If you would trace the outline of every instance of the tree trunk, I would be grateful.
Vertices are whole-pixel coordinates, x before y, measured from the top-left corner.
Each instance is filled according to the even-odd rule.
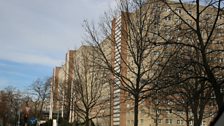
[[[187,126],[189,126],[189,122],[190,122],[189,118],[189,114],[188,105],[185,110],[186,114],[186,122]]]
[[[85,126],[90,126],[89,123],[90,125],[89,120],[89,112],[86,112],[85,122]]]
[[[201,123],[198,119],[194,119],[194,126],[201,126]]]
[[[40,109],[37,116],[40,117],[41,117],[42,110],[43,108],[44,100],[42,100],[41,103]]]
[[[7,122],[7,121],[6,117],[3,117],[3,126],[6,126]]]
[[[223,96],[220,90],[221,88],[220,84],[218,83],[216,78],[209,65],[208,62],[206,55],[205,49],[204,48],[201,52],[202,58],[204,65],[205,70],[209,80],[211,84],[214,91],[216,103],[217,103],[219,111],[222,107],[223,105],[224,100],[223,102]]]
[[[213,81],[212,86],[215,94],[215,98],[219,109],[220,111],[223,105],[223,97],[221,91],[220,92],[221,86],[218,84],[217,83],[214,78],[211,79],[213,80],[212,83]]]
[[[201,121],[199,120],[198,115],[196,112],[193,112],[194,120],[194,126],[201,126]]]
[[[134,103],[134,126],[138,126],[138,104],[139,96],[135,96]]]

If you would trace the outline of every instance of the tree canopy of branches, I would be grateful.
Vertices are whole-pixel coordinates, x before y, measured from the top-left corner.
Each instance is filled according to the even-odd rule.
[[[20,103],[22,99],[20,98],[22,97],[20,92],[14,88],[12,87],[8,87],[4,89],[5,90],[0,91],[0,119],[2,119],[3,123],[3,125],[9,125],[7,124],[15,125],[17,123],[18,115],[18,114],[20,110]]]
[[[50,90],[51,78],[48,78],[44,79],[39,79],[35,80],[33,84],[31,86],[31,92],[33,99],[32,97],[34,104],[34,112],[35,116],[39,118],[40,116],[41,118],[41,113],[42,115],[44,105],[46,105],[47,101],[48,99],[49,101],[50,95]]]
[[[88,42],[92,44],[98,55],[104,69],[110,71],[113,76],[114,82],[114,88],[118,87],[120,89],[131,96],[128,99],[132,100],[134,104],[134,126],[138,126],[138,108],[139,102],[146,98],[150,96],[150,91],[154,90],[158,90],[161,88],[165,88],[164,85],[157,83],[158,78],[163,70],[164,65],[160,65],[161,63],[166,64],[169,60],[170,55],[166,57],[164,56],[168,49],[164,46],[158,46],[154,43],[157,43],[159,37],[155,36],[152,31],[156,31],[159,22],[158,15],[162,12],[155,8],[159,8],[155,1],[135,0],[131,1],[127,0],[119,1],[119,7],[118,12],[119,14],[113,17],[114,19],[111,26],[111,19],[105,20],[101,25],[101,31],[96,30],[95,26],[92,26],[87,22],[85,26],[90,39]],[[112,53],[108,56],[108,51],[102,43],[102,36],[104,36],[105,41],[112,43],[110,47]],[[104,17],[109,17],[112,15],[108,15]],[[119,19],[121,23],[119,25]],[[116,83],[118,81],[121,83]]]
[[[97,60],[96,55],[93,55],[92,47],[88,46],[82,46],[82,50],[78,51],[77,50],[76,57],[77,57],[74,61],[74,70],[73,91],[74,100],[73,103],[75,112],[77,117],[82,119],[85,123],[86,126],[90,126],[89,125],[92,119],[96,118],[98,116],[106,116],[104,115],[105,113],[101,110],[105,110],[108,105],[110,97],[109,98],[110,94],[110,90],[108,85],[109,81],[107,72],[100,66],[96,64],[95,64],[94,60]]]
[[[202,0],[191,0],[187,1],[179,0],[176,2],[161,1],[164,3],[166,9],[170,11],[169,17],[174,23],[170,26],[164,24],[163,27],[169,29],[169,33],[173,34],[162,34],[165,32],[160,31],[158,35],[164,40],[163,44],[172,46],[174,45],[182,47],[181,52],[187,52],[184,56],[185,66],[182,66],[182,70],[186,69],[191,70],[195,73],[190,75],[185,76],[184,81],[193,83],[190,81],[194,78],[194,82],[203,82],[202,86],[206,84],[207,88],[212,88],[219,109],[223,104],[223,95],[222,91],[223,85],[223,58],[224,44],[223,40],[224,34],[223,29],[224,25],[223,18],[224,11],[223,10],[224,0],[208,0],[210,1]],[[194,69],[190,68],[194,67]]]
[[[162,1],[164,10],[163,19],[167,22],[165,23],[161,21],[160,25],[161,29],[155,34],[162,39],[156,43],[162,46],[169,46],[172,51],[174,47],[178,47],[178,53],[172,57],[172,60],[170,60],[165,71],[161,77],[164,83],[172,83],[174,84],[165,94],[170,102],[173,102],[174,106],[181,106],[185,111],[186,116],[184,118],[189,126],[189,120],[193,120],[195,126],[200,125],[203,119],[208,117],[213,112],[216,110],[216,106],[212,108],[207,104],[216,101],[217,107],[220,108],[223,104],[223,94],[222,90],[223,86],[223,53],[224,49],[223,42],[224,34],[223,30],[224,24],[223,19],[223,0],[212,0],[206,1],[202,0],[190,1],[179,0],[175,2],[169,1]],[[191,112],[194,117],[188,117]],[[214,93],[215,97],[212,97]]]
[[[174,110],[173,113],[178,117],[186,121],[187,126],[189,126],[191,121],[192,122],[193,122],[195,126],[200,125],[201,125],[202,120],[212,116],[217,111],[217,107],[215,106],[211,106],[211,102],[212,104],[214,102],[214,98],[212,98],[212,89],[206,81],[198,79],[199,78],[190,78],[190,76],[202,76],[203,73],[201,68],[194,64],[189,64],[185,58],[186,58],[186,52],[183,53],[179,53],[177,56],[179,57],[173,57],[166,69],[164,75],[162,75],[163,80],[162,78],[163,83],[168,83],[166,82],[173,83],[171,87],[162,91],[163,99],[167,101],[167,107]],[[192,52],[191,53],[191,57],[196,57]],[[177,64],[175,65],[172,64]],[[166,80],[168,79],[169,81]]]
[[[134,126],[138,126],[138,103],[143,99],[150,96],[154,90],[161,90],[165,88],[171,88],[180,92],[175,92],[171,97],[175,98],[177,94],[185,100],[195,100],[188,106],[194,113],[195,126],[200,124],[203,118],[203,113],[207,104],[211,99],[211,94],[215,94],[215,100],[219,109],[223,104],[223,94],[222,90],[224,81],[223,78],[223,43],[224,33],[223,29],[224,25],[223,18],[224,10],[223,12],[224,0],[190,0],[186,1],[182,0],[176,1],[156,0],[152,1],[148,0],[121,0],[118,4],[117,15],[105,15],[106,18],[100,26],[100,30],[86,21],[86,30],[89,36],[88,42],[92,44],[98,55],[102,66],[113,74],[114,85],[126,93],[131,95],[130,99],[133,99],[134,105]],[[102,41],[112,43],[109,47],[111,52],[108,56],[108,51]],[[111,16],[113,20],[111,25]],[[118,81],[121,83],[116,83]]]

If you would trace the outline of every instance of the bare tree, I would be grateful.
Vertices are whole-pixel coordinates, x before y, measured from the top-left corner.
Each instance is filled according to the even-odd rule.
[[[187,56],[191,58],[186,59],[190,66],[202,70],[199,74],[194,68],[193,71],[196,72],[184,80],[188,81],[195,77],[194,82],[197,80],[203,81],[202,85],[206,84],[207,88],[212,88],[214,93],[216,102],[219,109],[223,104],[223,94],[222,90],[224,81],[223,78],[223,59],[224,55],[223,54],[224,48],[223,43],[224,45],[223,39],[224,35],[223,28],[224,27],[223,16],[224,11],[223,10],[223,0],[190,0],[186,1],[182,0],[178,0],[177,2],[161,1],[165,6],[165,7],[169,13],[167,16],[171,20],[168,22],[173,22],[170,26],[163,24],[169,30],[168,34],[161,34],[164,32],[160,30],[160,34],[156,34],[164,40],[164,44],[173,45],[177,45],[183,47],[186,51],[195,53],[196,57]]]
[[[34,112],[37,117],[41,117],[41,113],[42,115],[43,108],[50,96],[49,97],[50,93],[50,88],[51,78],[47,78],[42,80],[41,79],[37,79],[31,86],[32,90],[31,88],[31,93],[33,97],[33,103],[34,101],[35,108]]]
[[[160,18],[160,14],[162,11],[158,8],[162,8],[156,1],[136,0],[131,1],[127,0],[121,0],[118,4],[118,15],[114,16],[114,18],[111,25],[111,19],[104,21],[101,25],[101,31],[96,30],[95,26],[92,26],[87,22],[85,26],[90,39],[88,42],[92,44],[96,52],[99,56],[100,63],[106,70],[110,71],[113,76],[112,78],[114,86],[113,89],[120,89],[125,93],[121,93],[123,97],[130,95],[134,106],[134,126],[138,126],[138,114],[139,102],[146,98],[150,96],[150,91],[154,90],[158,90],[164,88],[169,85],[160,85],[156,82],[162,71],[167,61],[168,62],[171,55],[168,55],[165,57],[168,48],[164,46],[157,45],[158,37],[154,33],[158,33],[158,25]],[[107,42],[112,44],[107,49],[104,44]],[[112,51],[108,57],[108,50]],[[171,54],[176,52],[174,50]],[[100,37],[104,36],[103,39]],[[107,15],[106,17],[111,17]],[[101,42],[105,39],[103,43]]]
[[[21,94],[18,90],[12,87],[8,87],[6,88],[0,92],[0,117],[3,121],[3,125],[7,125],[9,124],[14,125],[16,124],[18,120],[18,115],[20,114],[18,114],[20,110],[20,106]]]
[[[70,94],[72,94],[71,90],[72,86],[72,82],[73,80],[69,77],[67,76],[73,76],[69,74],[70,73],[65,72],[65,75],[67,75],[65,80],[62,80],[64,81],[60,83],[59,88],[59,95],[58,97],[54,97],[54,98],[58,98],[53,100],[60,102],[60,106],[63,107],[62,114],[63,112],[63,118],[68,121],[69,121],[69,119],[71,116],[72,115],[71,110],[73,111],[71,107],[72,106],[73,96]]]
[[[76,97],[71,94],[73,94],[73,90],[74,82],[73,84],[74,76],[74,65],[75,67],[74,60],[74,56],[75,50],[70,50],[66,55],[66,61],[64,65],[62,67],[62,71],[64,75],[63,76],[64,79],[59,80],[59,88],[60,92],[59,92],[62,99],[59,100],[63,100],[62,103],[63,111],[64,115],[64,119],[71,122],[73,120],[72,117],[74,112],[73,107],[73,102],[75,98]]]
[[[209,106],[209,103],[214,102],[214,100],[212,97],[212,90],[207,82],[202,78],[198,78],[198,76],[203,76],[203,73],[201,68],[194,64],[189,64],[188,59],[186,55],[180,55],[182,54],[186,54],[186,52],[182,53],[180,52],[175,59],[175,57],[174,57],[167,66],[167,69],[163,76],[162,75],[163,79],[160,79],[165,83],[175,83],[169,88],[164,90],[163,94],[164,96],[164,100],[165,100],[170,104],[167,104],[168,107],[174,110],[173,113],[174,114],[181,119],[186,121],[187,126],[190,126],[189,122],[194,122],[194,126],[202,125],[201,124],[203,119],[209,118],[212,114],[213,115],[216,110],[216,106]],[[191,57],[196,57],[192,52],[191,53]],[[175,64],[177,65],[172,65]]]
[[[161,124],[163,119],[167,116],[167,112],[171,112],[172,110],[172,109],[167,107],[167,104],[163,101],[165,101],[164,97],[160,91],[154,91],[157,92],[152,94],[154,95],[152,95],[145,100],[149,103],[147,103],[146,106],[149,110],[149,111],[148,115],[152,118],[155,124],[155,126],[159,126],[159,124]]]
[[[108,85],[109,81],[107,72],[100,66],[96,64],[95,60],[97,59],[95,55],[89,54],[94,52],[93,51],[92,47],[88,46],[82,46],[81,49],[76,52],[76,57],[74,61],[74,70],[73,91],[74,99],[73,103],[76,115],[84,121],[86,126],[90,126],[90,122],[92,122],[92,119],[96,118],[98,116],[103,116],[104,112],[101,110],[105,110],[105,107],[108,107],[109,99],[109,91]]]
[[[90,38],[89,42],[93,45],[99,55],[102,65],[113,74],[114,83],[116,88],[122,89],[125,93],[132,95],[134,106],[134,125],[138,126],[138,103],[147,96],[150,96],[150,90],[160,90],[164,85],[159,85],[155,83],[162,74],[171,57],[172,57],[178,52],[195,52],[196,58],[190,57],[191,53],[187,53],[189,57],[185,59],[190,63],[187,69],[193,68],[194,74],[188,76],[184,80],[189,83],[193,77],[196,91],[197,92],[202,90],[206,92],[200,92],[201,97],[208,96],[206,89],[211,87],[213,89],[218,107],[221,108],[223,101],[222,86],[223,88],[223,63],[219,63],[223,60],[223,8],[223,0],[215,0],[205,1],[197,0],[184,2],[179,0],[179,2],[159,1],[155,1],[135,0],[131,1],[121,0],[119,5],[121,13],[113,20],[112,25],[110,24],[110,20],[101,25],[102,27],[101,31],[96,30],[95,26],[86,23],[86,29]],[[108,58],[106,50],[101,42],[103,41],[102,36],[104,36],[105,41],[111,42],[111,55],[112,59]],[[198,86],[203,89],[198,89],[196,85],[204,85],[205,87]],[[201,101],[201,105],[205,105],[205,101]]]

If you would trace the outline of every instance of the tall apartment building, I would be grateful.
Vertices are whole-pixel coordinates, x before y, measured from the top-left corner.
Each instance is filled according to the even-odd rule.
[[[85,87],[87,88],[86,92],[82,92],[87,95],[88,94],[93,92],[91,91],[97,92],[100,97],[99,102],[100,100],[104,103],[98,107],[96,107],[91,111],[90,116],[91,116],[95,117],[97,113],[97,117],[93,120],[96,124],[109,125],[110,121],[109,114],[110,116],[110,106],[109,102],[110,94],[110,86],[107,84],[103,84],[107,82],[102,81],[102,91],[99,89],[95,89],[93,90],[89,87],[96,88],[91,86],[91,84],[95,83],[99,83],[101,79],[107,78],[101,76],[100,72],[95,74],[90,72],[97,71],[102,71],[97,68],[92,68],[93,64],[91,63],[92,59],[90,58],[94,58],[92,51],[92,47],[90,46],[81,46],[79,49],[75,50],[69,50],[66,56],[64,65],[55,68],[53,73],[52,90],[51,92],[53,96],[52,95],[53,103],[53,113],[60,113],[60,116],[72,122],[76,120],[78,118],[76,110],[82,108],[80,100],[80,107],[77,103],[77,96],[80,96],[80,94],[76,94],[77,90],[76,88],[82,88],[80,87],[75,87],[79,84],[81,87],[80,83],[83,83],[83,88]],[[107,42],[106,44],[102,46],[108,46]],[[95,82],[91,82],[94,81],[91,79],[96,79]],[[88,97],[90,97],[97,94],[93,94]],[[84,80],[79,80],[81,79],[86,79]],[[85,72],[88,71],[87,73]],[[76,108],[79,107],[81,108]]]
[[[182,33],[179,33],[180,29],[175,29],[175,27],[184,29],[188,30],[186,24],[187,24],[193,27],[196,25],[193,20],[192,17],[195,17],[196,11],[193,4],[183,4],[189,9],[188,12],[193,16],[189,17],[183,9],[182,11],[181,5],[177,3],[173,3],[170,8],[166,6],[161,3],[158,3],[153,6],[153,4],[149,10],[155,16],[155,29],[160,29],[161,34],[167,34],[167,38],[172,37],[170,31],[174,34],[180,35]],[[112,21],[112,42],[111,40],[112,46],[112,54],[111,58],[114,69],[114,71],[120,73],[124,76],[127,75],[129,77],[128,66],[123,63],[129,64],[133,60],[129,57],[128,46],[132,46],[127,44],[130,38],[128,38],[126,30],[129,30],[128,21],[135,18],[135,14],[138,10],[134,11],[127,20],[125,15],[128,13],[121,12],[121,14]],[[183,118],[175,115],[174,112],[182,114],[184,116],[185,111],[181,110],[175,110],[169,109],[162,107],[157,110],[153,108],[153,104],[145,101],[140,104],[139,111],[139,126],[154,126],[156,122],[160,126],[164,126],[171,125],[175,126],[182,125],[187,125]],[[112,87],[113,91],[112,102],[111,106],[112,110],[111,125],[114,126],[128,126],[133,125],[133,103],[126,102],[127,94],[118,87],[123,83],[118,77],[114,76],[114,86]],[[224,20],[219,20],[224,18],[222,10],[222,16],[219,17],[217,28],[218,29],[215,34],[217,36],[213,38],[213,42],[209,48],[214,49],[214,48],[218,49],[223,50],[224,31]],[[209,8],[204,13],[203,17],[203,21],[208,21],[203,32],[212,28],[212,25],[209,24],[210,19],[214,19],[216,17],[212,14],[216,11],[216,8]],[[224,63],[224,55],[220,53],[218,54],[211,54],[209,57],[211,62],[210,63],[215,65]],[[191,42],[189,40],[183,39],[187,37],[183,35],[178,37],[177,37],[175,41]],[[211,120],[214,116],[213,116],[202,121],[202,126],[208,125]],[[160,54],[162,49],[158,48],[152,52],[156,55]],[[167,55],[171,52],[173,47],[168,47],[171,49],[167,49],[165,55]],[[158,114],[163,116],[156,119],[153,116],[159,115]],[[202,33],[205,40],[207,38],[206,33]],[[205,106],[208,107],[205,111],[209,111],[209,106]],[[176,15],[180,15],[183,20],[179,19],[181,18]],[[189,125],[194,125],[191,121]],[[218,73],[219,75],[224,74],[222,73]],[[142,11],[143,15],[146,13]],[[191,37],[196,37],[195,35]],[[200,7],[203,8],[203,6]]]
[[[113,20],[112,23],[112,39],[114,40],[114,44],[112,41],[111,59],[113,59],[111,61],[115,71],[122,74],[124,76],[126,76],[127,72],[127,68],[125,67],[124,63],[121,59],[121,57],[127,57],[126,54],[127,56],[126,50],[127,52],[127,46],[124,41],[126,41],[126,37],[124,36],[126,28],[125,23],[125,13],[122,13],[118,18]],[[119,78],[114,76],[114,86],[112,86],[113,95],[111,100],[112,100],[111,108],[112,108],[112,119],[111,125],[115,126],[120,125],[126,125],[126,121],[122,121],[125,120],[126,120],[126,111],[125,96],[125,92],[118,87],[122,84],[122,82]]]
[[[72,90],[71,91],[73,75],[74,71],[73,72],[74,62],[74,57],[75,51],[73,50],[69,50],[67,54],[66,53],[65,64],[59,67],[55,67],[53,71],[53,76],[51,88],[51,93],[53,105],[52,104],[53,113],[59,113],[60,115],[61,116],[65,118],[70,119],[72,118],[70,113],[72,113],[71,108],[70,110],[71,104],[70,106],[70,101],[66,101],[66,99],[68,99],[72,100],[71,96]]]
[[[58,111],[59,107],[59,104],[57,98],[58,100],[59,98],[59,88],[60,84],[59,86],[60,81],[59,83],[60,80],[59,71],[63,68],[59,67],[55,67],[53,71],[53,80],[54,86],[52,87],[53,89],[51,90],[55,91],[53,93],[53,99],[55,99],[57,100],[54,100],[53,105],[53,110]]]
[[[107,59],[111,59],[111,63],[115,71],[123,76],[131,77],[132,76],[129,71],[126,64],[133,64],[133,60],[130,56],[129,48],[127,44],[129,40],[127,33],[129,29],[127,21],[131,19],[136,21],[135,16],[136,11],[132,13],[121,12],[119,16],[112,20],[112,29],[110,39],[105,39],[102,43],[103,48],[109,58]],[[63,94],[63,99],[69,99],[70,99],[70,105],[64,106],[61,104],[54,102],[54,105],[59,106],[53,108],[59,111],[59,107],[63,113],[66,108],[70,111],[69,118],[71,121],[74,120],[74,115],[72,106],[72,88],[74,85],[73,80],[75,76],[74,71],[74,65],[78,65],[80,64],[74,61],[82,61],[81,52],[87,52],[90,48],[87,46],[81,46],[78,50],[70,51],[66,54],[66,60],[64,65],[60,67],[55,68],[54,73],[54,81],[53,83],[54,87],[53,91],[56,96],[53,97],[57,100],[58,95]],[[174,12],[180,15],[185,20],[184,24],[188,23],[191,26],[195,26],[194,22],[193,22],[191,17],[187,16],[185,12],[178,3],[172,4],[172,10],[168,7],[160,3],[150,5],[149,11],[148,19],[154,20],[152,30],[159,29],[161,34],[168,35],[165,37],[172,39],[171,33],[180,35],[179,30],[174,28],[186,28],[187,26],[180,24],[184,22],[177,15],[173,14]],[[119,88],[120,85],[124,84],[118,76],[112,76],[114,84],[111,86],[105,87],[105,89],[110,89],[105,92],[106,95],[110,94],[111,99],[110,104],[110,108],[107,108],[107,112],[112,117],[106,121],[110,122],[110,126],[128,126],[133,125],[133,117],[134,113],[133,108],[133,102],[126,99],[131,96],[124,91]],[[185,112],[180,109],[171,109],[164,107],[165,105],[159,107],[152,103],[152,101],[141,101],[139,107],[139,126],[168,126],[166,125],[175,126],[186,125],[185,120],[173,113],[177,113],[184,116]],[[218,48],[223,49],[223,43],[224,38],[223,34],[223,20],[218,20],[218,23],[222,24],[218,26],[220,30],[217,31],[217,35],[214,39],[215,44],[211,44],[211,48]],[[212,64],[224,64],[224,54],[211,54],[210,59]],[[157,56],[161,54],[162,48],[158,48],[151,50],[150,56],[147,57],[149,61]],[[188,12],[195,16],[195,10],[194,5],[189,4],[185,4],[187,8],[189,8]],[[215,18],[212,14],[215,9],[211,8],[203,17],[208,18]],[[164,56],[169,54],[173,51],[171,46],[165,50]],[[209,119],[203,120],[202,126],[206,126],[210,122],[211,118],[207,118]],[[183,39],[185,35],[175,38],[177,42],[178,41],[189,42]],[[104,121],[107,119],[102,119],[103,116],[100,116],[96,121]],[[154,63],[157,64],[163,60],[157,60],[159,61]],[[69,102],[61,99],[60,97],[61,102]],[[130,15],[129,19],[127,19],[127,15]],[[218,18],[224,18],[222,15]],[[191,121],[190,125],[194,124]],[[63,88],[62,90],[56,88]],[[64,96],[69,96],[66,98]]]

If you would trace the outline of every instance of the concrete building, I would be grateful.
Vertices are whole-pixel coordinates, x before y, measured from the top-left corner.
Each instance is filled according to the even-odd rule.
[[[70,110],[71,105],[70,104],[70,100],[72,100],[71,96],[72,90],[71,91],[73,72],[74,66],[73,61],[74,63],[74,57],[75,51],[71,50],[70,49],[66,55],[65,62],[65,64],[59,67],[55,67],[53,71],[53,76],[51,88],[51,99],[53,104],[52,105],[52,112],[55,113],[59,113],[59,115],[65,118],[70,119],[72,118],[70,113],[72,113],[71,108]],[[69,101],[66,99],[70,99]]]
[[[75,87],[78,85],[79,81],[83,81],[83,86],[87,88],[86,92],[82,92],[87,95],[90,93],[94,92],[98,92],[100,96],[96,96],[101,98],[96,100],[104,102],[103,104],[91,110],[90,116],[94,118],[94,122],[98,124],[107,125],[109,125],[110,121],[110,103],[110,87],[106,81],[102,81],[102,86],[99,86],[99,89],[94,89],[90,89],[90,87],[95,88],[90,85],[95,83],[91,82],[95,79],[96,82],[106,78],[102,75],[99,73],[104,71],[99,69],[102,69],[98,67],[93,68],[92,66],[97,66],[90,62],[91,61],[92,61],[96,55],[91,52],[93,50],[91,46],[81,46],[79,49],[75,50],[69,50],[66,56],[65,64],[60,67],[56,67],[53,72],[52,91],[53,107],[52,105],[53,111],[52,109],[53,113],[60,113],[60,115],[71,122],[75,121],[79,118],[80,120],[81,118],[77,116],[77,109],[85,109],[83,108],[76,108],[81,106],[78,106],[84,103],[81,102],[76,100],[80,94],[77,94],[77,89],[75,89],[80,87]],[[88,96],[90,100],[92,96],[96,94],[92,94],[92,95]],[[98,73],[91,73],[94,71],[98,71]],[[104,46],[107,46],[106,42]],[[86,79],[84,80],[79,80],[81,79]],[[101,92],[100,88],[102,88]],[[81,103],[77,104],[77,102]],[[97,113],[97,117],[95,117],[96,115]]]
[[[179,28],[186,29],[189,25],[193,27],[196,25],[192,18],[196,16],[194,5],[190,4],[183,4],[189,9],[188,12],[191,13],[192,17],[189,17],[183,9],[182,11],[181,5],[177,3],[171,4],[171,8],[167,7],[162,3],[157,3],[150,5],[147,11],[149,11],[148,14],[154,14],[156,17],[154,29],[160,29],[161,34],[167,35],[167,39],[172,39],[174,41],[190,42],[188,38],[180,33],[180,29],[174,29]],[[127,76],[127,78],[131,78],[131,74],[128,67],[132,66],[128,64],[132,64],[133,59],[130,55],[130,51],[129,50],[131,45],[129,42],[131,38],[126,33],[131,33],[133,29],[128,26],[130,20],[133,20],[131,26],[139,23],[134,21],[136,17],[135,13],[139,13],[137,9],[135,12],[128,14],[129,16],[127,20],[127,13],[121,12],[120,16],[119,16],[112,21],[112,42],[111,40],[112,46],[112,64],[116,73],[121,73],[121,76]],[[181,113],[184,117],[185,113],[182,109],[177,110],[161,107],[156,110],[150,102],[145,102],[140,103],[139,112],[139,126],[153,126],[157,125],[162,126],[172,125],[175,126],[182,125],[186,125],[185,118],[179,116],[175,113]],[[129,103],[127,101],[129,95],[118,87],[123,84],[119,77],[114,76],[114,86],[112,87],[113,95],[112,104],[111,108],[113,108],[112,112],[111,123],[112,126],[128,126],[133,125],[134,121],[133,116],[133,102]],[[223,43],[224,37],[223,26],[224,20],[218,20],[218,24],[215,33],[217,36],[212,39],[213,43],[208,47],[214,50],[214,48],[223,50]],[[206,28],[204,32],[210,28],[211,28],[210,21],[215,18],[213,14],[217,10],[214,8],[209,8],[204,13],[203,17],[203,21],[207,21],[207,18],[211,18],[205,25]],[[217,54],[212,54],[208,57],[211,58],[210,63],[215,65],[224,63],[224,57],[223,53]],[[163,53],[164,56],[169,54],[173,51],[174,47],[170,47],[165,49],[159,47],[153,49],[154,55],[159,55]],[[202,120],[202,126],[208,125],[211,119],[215,116],[210,116],[212,117]],[[170,32],[174,32],[172,33],[178,35],[175,40],[171,36]],[[209,112],[212,106],[206,106],[205,112]],[[156,119],[153,117],[159,114],[163,116]],[[153,57],[152,55],[147,59],[152,61]],[[203,35],[203,39],[205,39],[209,36]],[[182,16],[183,20],[179,19],[181,18],[176,15]],[[149,21],[152,15],[148,15]],[[164,61],[162,60],[158,60],[158,63]],[[221,14],[219,18],[224,18]],[[193,122],[190,122],[190,125],[193,125]],[[148,12],[143,12],[141,13],[145,14]],[[157,41],[161,41],[161,38],[157,40]],[[215,45],[218,43],[219,47]],[[218,74],[224,74],[219,72]],[[215,109],[214,105],[212,108]],[[194,53],[192,50],[192,55]],[[164,52],[160,51],[163,50]],[[200,7],[203,8],[203,6]]]
[[[119,16],[112,21],[112,28],[111,35],[101,43],[102,48],[109,60],[115,72],[120,73],[120,75],[125,76],[131,80],[135,79],[129,69],[127,64],[134,68],[134,60],[131,56],[128,45],[129,39],[127,33],[134,34],[133,31],[126,32],[131,29],[128,25],[127,20],[137,20],[135,17],[138,10],[134,11],[136,12],[130,13],[121,12]],[[63,66],[55,68],[54,73],[53,85],[54,99],[59,99],[59,102],[54,101],[54,110],[58,111],[60,109],[63,113],[67,108],[68,117],[71,122],[75,120],[75,115],[73,105],[73,87],[75,84],[73,80],[76,78],[75,71],[77,66],[82,68],[82,54],[91,51],[93,47],[83,46],[78,49],[69,51],[66,55],[66,60]],[[110,107],[105,107],[94,121],[100,125],[105,126],[128,126],[133,125],[134,121],[133,101],[129,100],[130,96],[123,90],[121,90],[120,86],[126,84],[117,76],[110,75],[113,82],[112,87],[109,83],[105,88],[103,94],[105,94],[105,99],[110,98]],[[173,4],[170,8],[161,3],[153,3],[148,9],[147,18],[150,22],[153,18],[153,25],[150,26],[150,29],[159,30],[164,36],[167,35],[167,39],[173,39],[169,32],[179,35],[174,41],[190,42],[174,27],[180,27],[183,29],[190,26],[194,27],[196,25],[192,19],[195,15],[194,5],[190,4],[185,4],[188,9],[188,12],[192,14],[192,17],[187,16],[186,12],[182,10],[180,4],[177,3]],[[157,106],[149,100],[139,102],[139,126],[177,126],[186,125],[185,118],[185,113],[183,109],[174,109],[165,107],[165,103],[161,106]],[[163,53],[163,58],[169,55],[173,51],[174,47],[157,47],[147,52],[146,60],[145,64],[152,64],[154,69],[159,63],[165,60],[157,57]],[[223,20],[219,20],[219,27],[213,41],[214,42],[209,48],[217,48],[223,49],[223,42],[224,38],[223,29],[224,29]],[[215,65],[224,63],[224,54],[219,53],[214,55],[214,53],[210,55],[210,63]],[[212,14],[215,10],[212,8],[207,12],[205,12],[204,18],[215,18]],[[202,126],[208,125],[212,117],[204,120],[203,121]],[[152,77],[157,71],[150,70],[147,76]],[[177,14],[181,16],[184,20],[180,19]],[[218,73],[221,77],[224,73]],[[161,39],[153,40],[156,41],[161,41]],[[94,110],[91,116],[95,115]],[[127,19],[127,14],[131,17]],[[69,103],[65,107],[64,103]],[[95,108],[96,112],[100,108]],[[189,125],[194,125],[191,121]],[[223,19],[223,16],[218,17]],[[69,98],[69,101],[64,100]],[[209,36],[204,35],[205,38]],[[154,60],[156,62],[149,62]],[[209,107],[205,109],[208,111]]]

